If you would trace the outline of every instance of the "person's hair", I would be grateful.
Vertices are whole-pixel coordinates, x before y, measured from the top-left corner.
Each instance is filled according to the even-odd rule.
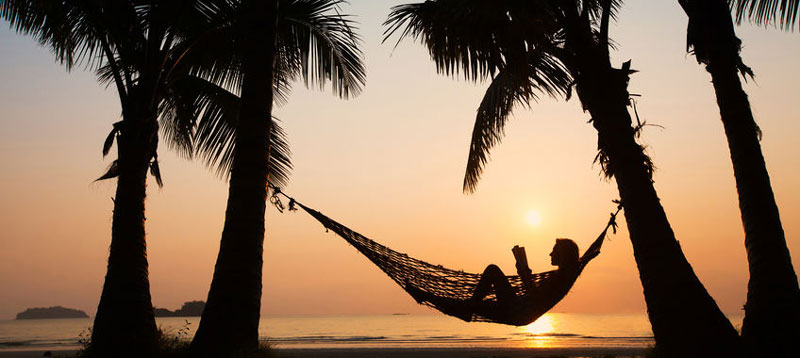
[[[570,239],[564,238],[558,238],[555,245],[554,250],[559,256],[559,265],[565,264],[570,265],[577,264],[579,257],[579,251],[578,247],[576,243]]]

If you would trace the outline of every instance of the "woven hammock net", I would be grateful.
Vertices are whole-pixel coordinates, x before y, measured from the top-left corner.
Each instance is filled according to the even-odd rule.
[[[519,297],[529,297],[519,303],[525,307],[509,307],[505,310],[492,309],[492,305],[497,303],[493,292],[483,301],[488,309],[476,309],[465,314],[463,305],[471,298],[481,275],[447,268],[440,265],[434,265],[391,249],[372,240],[354,231],[317,211],[292,200],[290,208],[296,203],[328,229],[344,239],[377,266],[414,298],[418,303],[423,304],[466,321],[492,322],[520,326],[533,322],[550,309],[564,297],[578,276],[574,276],[564,289],[557,292],[527,292],[537,287],[546,286],[546,282],[553,278],[555,271],[532,273],[532,284],[525,285],[519,276],[506,276]],[[614,221],[616,214],[612,214],[608,224],[599,236],[579,259],[578,270],[579,274],[589,262],[600,253],[600,249],[609,228],[615,229],[616,225]],[[536,295],[530,298],[529,293]]]

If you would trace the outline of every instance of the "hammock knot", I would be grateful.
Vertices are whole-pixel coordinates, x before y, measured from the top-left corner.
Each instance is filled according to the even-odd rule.
[[[291,211],[297,211],[296,204],[297,204],[294,198],[290,197],[281,191],[281,189],[271,183],[268,183],[268,188],[272,189],[272,193],[269,198],[270,203],[275,206],[277,210],[282,214],[287,208],[280,199],[279,195],[282,195],[289,199],[288,210]]]
[[[616,234],[618,225],[616,221],[616,213],[612,213],[609,221],[609,225],[612,230],[613,233]]]
[[[618,204],[616,212],[612,213],[610,213],[610,217],[609,221],[607,225],[607,228],[611,228],[613,233],[616,234],[618,225],[616,221],[616,217],[623,207],[622,201],[620,200],[613,200],[611,201],[617,204]]]

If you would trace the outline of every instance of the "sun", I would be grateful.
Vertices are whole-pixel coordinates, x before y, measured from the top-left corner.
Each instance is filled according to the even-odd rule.
[[[542,219],[541,215],[537,211],[533,210],[529,210],[525,215],[525,219],[527,223],[531,226],[535,227],[539,225],[540,224]]]

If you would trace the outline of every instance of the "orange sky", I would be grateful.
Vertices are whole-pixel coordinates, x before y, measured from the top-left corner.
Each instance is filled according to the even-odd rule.
[[[491,262],[513,272],[512,245],[525,245],[533,270],[550,270],[548,254],[555,237],[572,237],[584,250],[602,228],[617,196],[615,184],[601,179],[593,162],[597,137],[575,100],[567,102],[546,99],[529,109],[519,108],[508,126],[505,141],[495,150],[475,195],[462,195],[461,184],[474,114],[485,87],[438,76],[421,45],[406,42],[396,49],[380,43],[383,22],[393,1],[354,1],[344,10],[359,16],[369,79],[363,95],[347,102],[336,99],[327,92],[310,92],[298,86],[288,104],[275,110],[291,140],[295,167],[288,193],[381,243],[433,263],[478,272]],[[0,40],[0,178],[0,319],[11,318],[26,307],[62,305],[94,312],[102,284],[110,236],[113,182],[93,183],[110,161],[100,159],[102,141],[120,114],[114,89],[104,90],[87,71],[65,72],[46,50],[1,25]],[[737,314],[745,300],[747,269],[732,170],[709,75],[685,51],[685,17],[676,2],[628,1],[611,33],[618,46],[613,62],[634,61],[630,92],[639,94],[639,116],[666,128],[649,127],[642,138],[657,165],[656,187],[690,263],[725,312]],[[427,312],[357,252],[303,213],[281,214],[269,208],[265,249],[263,313],[283,314]],[[151,185],[147,205],[148,245],[153,301],[156,306],[175,308],[186,300],[205,299],[219,242],[228,186],[198,163],[181,160],[162,147],[164,189]],[[797,159],[800,109],[796,88],[800,35],[747,27],[737,30],[744,42],[743,60],[756,72],[756,80],[745,85],[764,135],[762,144],[796,268],[800,263],[800,163]],[[644,313],[644,305],[631,248],[624,225],[557,308],[557,312]],[[541,212],[542,224],[532,228],[524,219],[529,210]]]

